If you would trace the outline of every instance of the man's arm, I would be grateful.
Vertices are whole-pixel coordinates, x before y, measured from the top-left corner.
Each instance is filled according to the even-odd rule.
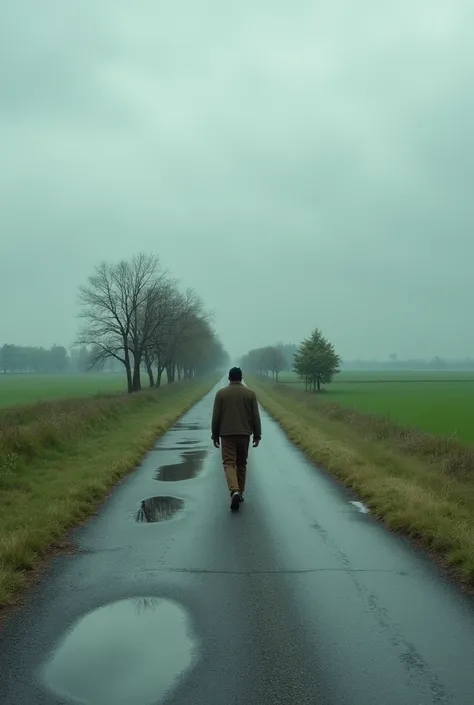
[[[252,428],[254,441],[261,441],[261,420],[260,416],[258,403],[257,398],[255,393],[253,393],[251,406],[252,424]]]
[[[214,402],[212,420],[211,428],[212,434],[212,440],[218,441],[220,436],[221,415],[222,405],[222,401],[221,394],[217,391]]]

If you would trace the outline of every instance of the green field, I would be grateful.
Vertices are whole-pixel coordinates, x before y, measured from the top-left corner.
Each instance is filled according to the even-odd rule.
[[[75,375],[59,374],[54,375],[28,374],[14,374],[0,375],[0,407],[12,406],[72,397],[82,397],[97,394],[105,394],[126,391],[125,380],[125,375],[117,374],[84,373]]]
[[[418,428],[428,433],[444,436],[456,436],[460,441],[474,443],[474,374],[470,372],[342,372],[331,385],[326,386],[325,400],[334,402],[366,413],[382,415],[399,424]],[[284,383],[300,384],[293,373],[283,373],[279,380]]]

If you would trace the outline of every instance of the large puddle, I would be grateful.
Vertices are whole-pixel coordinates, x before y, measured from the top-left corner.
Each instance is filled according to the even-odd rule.
[[[192,450],[181,453],[181,462],[174,464],[163,465],[158,470],[156,474],[156,479],[162,481],[181,481],[194,478],[201,470],[208,451],[204,450]]]
[[[62,698],[89,705],[156,705],[173,687],[179,677],[190,668],[194,659],[194,640],[187,613],[177,604],[168,600],[153,598],[138,598],[112,603],[91,613],[79,621],[58,645],[52,657],[46,664],[43,671],[44,681],[48,688]]]
[[[136,517],[137,522],[150,523],[155,523],[165,521],[171,519],[173,515],[183,508],[184,504],[183,500],[175,497],[165,496],[158,496],[142,500],[141,504]]]

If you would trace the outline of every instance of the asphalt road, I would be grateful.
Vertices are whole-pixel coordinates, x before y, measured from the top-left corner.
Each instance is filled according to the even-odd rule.
[[[263,443],[251,454],[247,499],[238,515],[229,512],[227,491],[218,452],[210,447],[209,422],[213,395],[209,395],[185,416],[149,453],[138,472],[125,480],[93,520],[74,534],[79,553],[56,558],[39,586],[31,591],[27,604],[10,617],[0,631],[0,704],[5,705],[55,705],[79,702],[95,705],[298,705],[427,705],[433,703],[474,704],[474,611],[472,602],[442,577],[428,559],[374,522],[349,496],[291,446],[277,425],[263,413]],[[141,502],[152,497],[172,497],[171,501]]]

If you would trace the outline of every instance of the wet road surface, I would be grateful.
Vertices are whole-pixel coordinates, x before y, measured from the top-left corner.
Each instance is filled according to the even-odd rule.
[[[74,534],[79,554],[56,558],[39,586],[31,591],[26,605],[10,617],[0,631],[0,704],[5,705],[64,705],[77,702],[95,705],[314,705],[424,705],[441,703],[474,704],[474,611],[472,602],[438,574],[436,568],[402,539],[383,530],[357,503],[290,445],[277,425],[263,413],[263,444],[251,453],[247,499],[239,514],[229,513],[227,492],[218,452],[210,447],[209,424],[213,395],[207,396],[155,445],[137,472],[124,481],[93,520]]]

